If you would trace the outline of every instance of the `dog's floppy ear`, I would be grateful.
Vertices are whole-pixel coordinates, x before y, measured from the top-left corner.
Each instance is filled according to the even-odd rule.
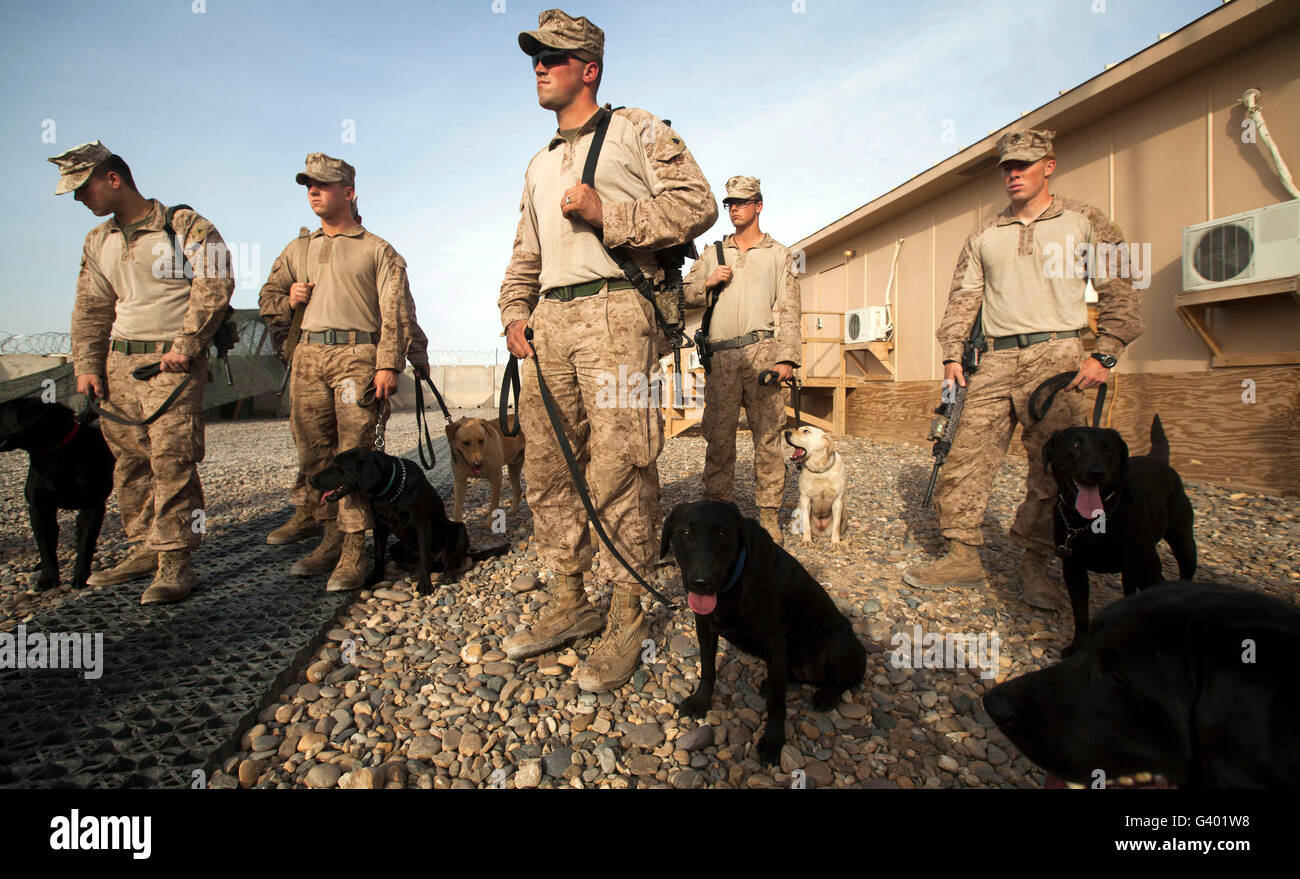
[[[465,419],[463,418],[455,422],[449,422],[445,427],[445,432],[449,445],[453,443],[456,434]]]
[[[1120,435],[1116,432],[1120,457],[1121,471],[1123,474],[1127,474],[1129,466],[1129,450],[1127,444]]]
[[[835,455],[835,445],[830,434],[825,434],[823,438],[824,440],[826,455]]]
[[[1051,462],[1056,440],[1060,432],[1060,430],[1052,434],[1043,445],[1042,452],[1043,465],[1045,473],[1052,473]]]
[[[671,510],[663,523],[661,531],[661,541],[659,557],[661,559],[668,557],[671,546],[671,537],[678,511],[681,508],[681,504]]]

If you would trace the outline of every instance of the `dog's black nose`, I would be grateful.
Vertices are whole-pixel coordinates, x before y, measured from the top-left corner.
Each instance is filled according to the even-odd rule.
[[[1095,485],[1100,486],[1105,477],[1105,472],[1102,470],[1089,470],[1084,474],[1085,478],[1082,482],[1089,485]]]
[[[707,577],[700,575],[690,577],[689,582],[692,587],[708,587],[711,581]]]

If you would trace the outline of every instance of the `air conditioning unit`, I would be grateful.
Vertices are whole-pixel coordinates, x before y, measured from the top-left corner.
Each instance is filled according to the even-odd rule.
[[[881,306],[870,306],[865,308],[855,309],[846,311],[844,317],[844,340],[845,344],[886,341],[892,329],[888,319],[888,308]]]
[[[1300,198],[1290,201],[1190,226],[1184,228],[1182,255],[1183,290],[1187,292],[1202,291],[1247,283],[1300,275]]]

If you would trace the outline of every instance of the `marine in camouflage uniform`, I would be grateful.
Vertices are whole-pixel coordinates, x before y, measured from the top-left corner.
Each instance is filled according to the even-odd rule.
[[[902,579],[919,588],[978,585],[985,581],[977,549],[982,543],[981,527],[991,487],[1018,423],[1029,462],[1026,495],[1010,528],[1013,539],[1024,548],[1018,574],[1026,603],[1051,610],[1061,589],[1047,578],[1047,562],[1054,552],[1052,521],[1056,485],[1042,465],[1042,447],[1054,431],[1088,423],[1088,412],[1079,393],[1061,393],[1040,423],[1028,415],[1028,398],[1041,383],[1059,372],[1079,370],[1074,383],[1082,391],[1105,382],[1120,353],[1145,330],[1139,294],[1121,270],[1108,277],[1108,250],[1126,248],[1120,229],[1102,211],[1081,202],[1048,193],[1048,179],[1056,167],[1050,132],[1029,130],[1008,133],[998,143],[1003,180],[1012,202],[1007,209],[984,220],[965,243],[956,268],[945,313],[937,332],[948,377],[960,377],[963,345],[981,308],[989,347],[970,383],[958,434],[936,485],[935,502],[948,553],[936,562],[911,568]],[[1084,357],[1080,334],[1087,324],[1085,293],[1090,274],[1098,296],[1097,339],[1092,357]],[[1087,245],[1096,258],[1091,270],[1083,260],[1075,267],[1075,246]]]
[[[647,579],[653,576],[658,547],[659,486],[656,462],[663,443],[662,416],[650,395],[608,393],[622,375],[649,378],[656,364],[658,330],[651,305],[631,285],[604,247],[626,247],[648,278],[662,275],[652,252],[693,240],[716,220],[717,206],[706,179],[677,133],[646,110],[601,108],[594,99],[603,65],[603,32],[587,20],[550,9],[539,14],[539,30],[519,34],[519,46],[532,57],[540,105],[556,112],[560,130],[528,164],[518,230],[498,302],[509,349],[519,357],[530,355],[523,329],[531,324],[537,356],[591,490],[594,507],[622,555]],[[533,363],[523,362],[520,416],[528,441],[525,472],[539,559],[558,576],[554,600],[536,624],[505,639],[505,647],[512,660],[537,654],[602,628],[600,613],[586,598],[582,581],[594,554],[588,521],[542,403]],[[597,692],[620,686],[632,675],[648,632],[641,604],[641,587],[602,546],[600,573],[614,585],[605,635],[573,674],[581,689]],[[612,112],[592,188],[579,183],[598,122]]]
[[[234,287],[229,254],[214,225],[191,209],[176,209],[171,222],[185,258],[174,254],[175,240],[164,230],[166,206],[138,194],[127,164],[96,140],[50,159],[61,171],[55,194],[70,192],[98,216],[115,214],[86,235],[71,326],[74,371],[80,392],[103,398],[105,409],[131,421],[141,421],[159,409],[169,395],[188,377],[188,383],[164,414],[146,426],[101,419],[102,432],[115,458],[114,484],[124,528],[132,549],[124,562],[89,577],[89,585],[110,585],[156,574],[142,596],[142,604],[182,601],[196,584],[189,554],[199,546],[205,525],[203,493],[196,464],[204,459],[203,396],[208,380],[207,350],[223,321]],[[147,382],[131,376],[134,368],[160,362],[163,371]],[[193,273],[187,279],[186,261]]]
[[[322,226],[292,241],[275,261],[260,294],[261,314],[281,349],[289,331],[294,290],[305,299],[300,337],[290,363],[291,429],[299,456],[299,475],[290,494],[297,510],[292,520],[267,539],[288,531],[288,543],[309,531],[308,514],[321,524],[322,542],[290,569],[293,575],[310,576],[332,571],[326,589],[336,592],[358,588],[365,580],[364,534],[373,524],[368,505],[354,493],[327,504],[304,479],[327,467],[339,452],[356,448],[375,449],[377,428],[387,420],[389,397],[406,362],[414,337],[415,308],[409,287],[405,262],[389,243],[361,227],[354,196],[355,170],[347,163],[320,153],[311,153],[295,181],[307,187],[309,201],[322,220]],[[374,399],[366,391],[374,382]]]
[[[781,431],[786,421],[784,397],[780,382],[787,381],[801,362],[801,292],[788,250],[758,228],[763,203],[760,181],[755,177],[735,176],[727,180],[724,204],[737,231],[722,241],[724,265],[719,266],[716,247],[707,247],[684,279],[687,307],[714,305],[708,334],[714,350],[705,383],[705,408],[700,426],[707,443],[704,476],[705,495],[709,500],[733,501],[736,437],[740,407],[744,406],[754,445],[755,497],[762,525],[779,545],[784,544],[778,517],[787,473],[781,449]],[[763,387],[756,377],[767,369],[778,371],[778,381]]]

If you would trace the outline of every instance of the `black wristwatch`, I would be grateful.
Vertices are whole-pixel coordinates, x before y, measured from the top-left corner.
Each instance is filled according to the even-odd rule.
[[[1112,369],[1118,364],[1118,358],[1113,355],[1095,352],[1090,355],[1100,362],[1102,366],[1108,369]]]

